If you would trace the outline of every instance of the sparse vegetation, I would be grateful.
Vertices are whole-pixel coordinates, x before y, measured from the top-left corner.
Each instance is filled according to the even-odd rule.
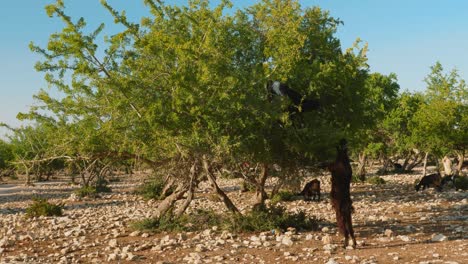
[[[75,191],[75,195],[76,194],[80,197],[90,197],[94,198],[97,197],[98,193],[107,193],[112,191],[110,187],[106,185],[109,183],[105,180],[99,180],[93,185],[95,186],[83,186]]]
[[[35,197],[34,199],[33,197],[33,204],[32,204],[27,208],[26,209],[26,216],[28,217],[51,216],[62,216],[63,212],[63,205],[59,204],[55,204],[49,203],[46,199],[42,198]]]
[[[144,183],[136,189],[135,193],[141,195],[145,200],[149,200],[153,199],[155,200],[159,200],[164,198],[164,194],[162,192],[164,188],[165,184],[162,178],[158,177],[156,177]]]
[[[263,231],[267,231],[275,229],[280,229],[284,230],[290,227],[302,230],[313,230],[317,229],[318,225],[317,219],[308,217],[304,212],[292,213],[286,212],[285,207],[275,206],[271,206],[263,210],[254,210],[243,216],[237,215],[228,219],[227,224],[228,224],[227,229],[238,232]]]
[[[275,229],[280,229],[284,230],[291,227],[303,230],[315,230],[318,225],[317,219],[309,217],[303,212],[293,213],[287,213],[284,207],[272,206],[261,210],[254,210],[244,215],[218,214],[212,211],[199,210],[191,214],[183,215],[178,218],[171,218],[164,216],[160,218],[150,218],[134,222],[131,226],[135,230],[156,232],[171,231],[191,231],[202,230],[217,226],[224,230],[228,230],[236,232],[268,231]]]
[[[378,176],[373,176],[375,177],[371,177],[367,178],[366,182],[372,184],[380,185],[382,184],[386,184],[385,180],[382,178]]]
[[[278,202],[285,201],[292,201],[294,200],[296,195],[293,193],[289,191],[280,191],[271,198],[271,203],[273,204],[277,204]]]
[[[457,190],[459,189],[464,190],[468,190],[468,178],[467,176],[464,176],[460,177],[456,177],[454,181],[454,185]]]

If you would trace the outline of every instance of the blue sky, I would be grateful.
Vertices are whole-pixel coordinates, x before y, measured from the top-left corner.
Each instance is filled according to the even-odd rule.
[[[456,68],[465,80],[468,75],[468,1],[462,0],[442,1],[438,0],[301,0],[303,6],[319,6],[329,11],[332,16],[341,19],[345,24],[339,28],[337,36],[341,39],[343,48],[348,48],[358,37],[369,44],[369,63],[372,71],[387,74],[393,72],[397,74],[402,89],[411,91],[424,90],[425,86],[423,79],[429,72],[429,67],[439,60],[447,71]],[[18,112],[27,110],[30,105],[35,104],[31,96],[41,88],[48,88],[41,75],[32,68],[39,57],[28,50],[30,40],[45,47],[49,35],[62,27],[61,20],[48,18],[44,10],[45,5],[55,1],[47,0],[16,0],[2,2],[0,10],[0,121],[15,126],[21,125],[15,118]],[[98,0],[65,0],[67,13],[75,18],[84,16],[92,26],[104,21],[108,30],[115,30],[111,16],[100,5]],[[119,10],[126,10],[127,14],[136,21],[143,14],[147,14],[141,0],[107,0]],[[233,1],[234,5],[242,7],[250,5],[253,1]],[[186,3],[184,0],[166,1],[166,3]],[[5,132],[0,129],[0,135]]]

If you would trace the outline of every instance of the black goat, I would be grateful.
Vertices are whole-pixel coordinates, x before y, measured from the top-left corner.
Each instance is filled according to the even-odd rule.
[[[287,85],[278,81],[267,81],[267,89],[270,95],[270,100],[272,95],[283,96],[287,96],[291,100],[293,104],[288,109],[289,113],[293,113],[306,112],[319,109],[320,105],[319,101],[311,99],[306,99],[300,94],[296,91],[292,89]]]
[[[315,200],[317,197],[317,201],[320,201],[321,195],[320,181],[318,179],[314,179],[306,184],[303,190],[299,195],[302,195],[306,201],[313,200]]]
[[[435,173],[423,177],[420,181],[415,187],[415,190],[418,192],[422,185],[422,190],[427,189],[425,188],[433,187],[437,189],[435,190],[441,191],[442,187],[442,179],[440,174],[439,173]]]
[[[352,245],[353,249],[356,245],[356,241],[352,224],[352,218],[353,208],[350,193],[350,187],[352,175],[352,170],[347,152],[347,143],[345,139],[342,139],[337,149],[337,156],[335,162],[328,166],[332,176],[331,197],[331,202],[336,214],[337,223],[339,232],[345,237],[344,243],[344,247],[348,247],[349,237],[351,237],[353,243]]]

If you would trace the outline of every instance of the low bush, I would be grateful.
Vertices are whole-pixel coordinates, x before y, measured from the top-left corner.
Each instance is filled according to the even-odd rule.
[[[199,210],[189,214],[185,214],[178,218],[172,218],[167,215],[164,215],[159,218],[149,218],[133,222],[130,226],[134,230],[155,232],[172,231],[180,232],[181,231],[194,231],[207,229],[213,226],[218,226],[222,224],[223,218],[222,216],[216,214],[215,212],[206,210]]]
[[[105,179],[101,179],[96,181],[93,185],[87,186],[83,186],[75,191],[75,194],[79,196],[80,197],[89,197],[96,198],[98,195],[98,193],[108,193],[112,191],[110,187],[109,188],[108,183]]]
[[[244,215],[238,215],[228,214],[220,215],[212,211],[200,210],[190,214],[186,214],[178,218],[172,218],[165,216],[159,218],[150,218],[134,222],[130,225],[135,230],[156,232],[171,231],[193,231],[209,229],[213,226],[217,226],[222,229],[237,232],[268,231],[275,229],[285,229],[292,227],[303,230],[316,230],[318,226],[318,221],[314,218],[307,217],[304,212],[292,213],[287,213],[283,207],[272,206],[263,210],[258,210],[252,211]]]
[[[464,190],[468,190],[468,177],[464,176],[459,176],[461,177],[455,177],[454,181],[454,185],[457,190],[459,189]]]
[[[96,197],[98,192],[97,193],[96,187],[90,186],[82,186],[74,191],[75,194],[80,197]]]
[[[278,202],[285,201],[291,201],[295,200],[295,194],[289,191],[281,191],[277,193],[271,198],[271,203],[273,204],[277,204]]]
[[[262,210],[254,210],[244,215],[234,215],[234,217],[228,218],[225,222],[225,228],[229,230],[238,232],[263,231],[269,231],[275,229],[281,229],[285,230],[289,227],[293,227],[302,230],[316,230],[318,226],[318,222],[317,219],[308,217],[304,212],[290,213],[286,212],[285,208],[280,206],[269,206],[271,207],[266,207]]]
[[[158,177],[145,182],[136,189],[135,193],[142,196],[144,200],[149,200],[153,199],[158,200],[164,199],[164,194],[163,196],[162,192],[165,186],[163,179]]]
[[[63,205],[61,204],[54,204],[50,203],[45,199],[37,197],[33,198],[33,204],[32,204],[27,208],[26,209],[26,216],[28,217],[51,216],[62,216],[63,212]]]
[[[352,182],[355,183],[361,183],[363,182],[360,177],[359,175],[353,174],[352,177]]]
[[[366,179],[366,182],[372,184],[379,185],[384,184],[386,183],[384,179],[380,177],[376,176],[372,177],[370,177]]]

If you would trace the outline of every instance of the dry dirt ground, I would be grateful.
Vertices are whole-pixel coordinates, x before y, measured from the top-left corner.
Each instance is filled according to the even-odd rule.
[[[439,193],[431,189],[416,193],[412,185],[421,174],[406,175],[395,175],[383,176],[388,183],[384,185],[352,184],[352,197],[355,209],[354,226],[358,242],[357,249],[343,249],[341,237],[337,236],[334,214],[329,202],[328,193],[330,189],[329,176],[323,175],[318,178],[322,181],[322,202],[305,202],[300,199],[281,203],[291,211],[301,210],[320,219],[319,230],[311,232],[294,231],[233,234],[216,227],[198,232],[153,234],[135,232],[129,226],[132,221],[151,216],[158,202],[152,201],[146,202],[130,191],[142,181],[136,176],[111,185],[113,192],[96,199],[77,199],[70,195],[77,186],[59,182],[28,187],[17,185],[0,184],[0,263],[225,263],[447,263],[468,263],[468,192],[449,189]],[[34,195],[49,198],[51,202],[61,202],[65,204],[64,217],[25,218],[25,210]],[[221,186],[243,213],[251,207],[250,194],[239,193],[239,180],[220,180]],[[192,204],[190,209],[201,208],[222,211],[225,206],[210,198],[208,184],[203,183]]]

